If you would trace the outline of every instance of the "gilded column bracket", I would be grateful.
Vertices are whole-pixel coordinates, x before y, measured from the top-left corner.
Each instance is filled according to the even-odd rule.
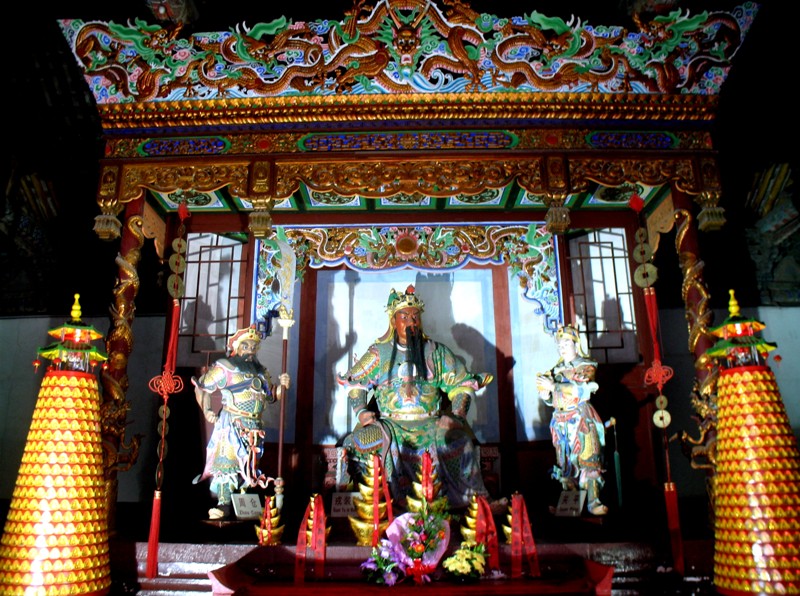
[[[709,231],[717,231],[721,229],[726,222],[723,208],[718,206],[720,196],[720,192],[716,191],[704,191],[695,196],[695,202],[700,205],[701,209],[697,216],[699,230],[704,232]]]
[[[95,217],[94,231],[100,239],[108,241],[119,239],[121,235],[121,223],[118,218],[124,207],[118,200],[120,172],[120,166],[104,165],[101,172],[98,190],[97,200],[101,213]]]
[[[272,225],[271,210],[274,204],[272,197],[274,184],[272,178],[274,167],[270,161],[257,161],[251,164],[249,175],[248,193],[247,197],[252,202],[253,210],[249,215],[248,228],[255,238],[266,238],[272,234]]]
[[[553,234],[563,234],[568,230],[571,222],[568,208],[564,204],[567,195],[561,194],[546,193],[542,196],[544,203],[549,207],[545,216],[545,222],[547,231]]]
[[[569,168],[567,159],[561,155],[547,155],[544,160],[546,181],[546,189],[542,196],[544,202],[548,209],[545,218],[546,228],[548,232],[555,234],[562,234],[568,230],[571,222],[569,212],[569,208],[564,205],[571,190],[568,176]]]
[[[271,209],[274,203],[272,198],[264,196],[259,197],[252,197],[251,199],[254,209],[249,215],[248,220],[248,230],[252,233],[255,238],[266,238],[272,235],[272,224]]]

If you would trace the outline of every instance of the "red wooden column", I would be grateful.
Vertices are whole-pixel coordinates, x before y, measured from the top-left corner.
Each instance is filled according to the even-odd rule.
[[[511,492],[509,488],[517,489],[516,482],[518,471],[517,445],[518,441],[516,425],[516,405],[514,399],[514,385],[512,361],[513,350],[510,317],[508,271],[507,267],[492,267],[492,274],[494,314],[495,320],[497,389],[498,393],[498,411],[500,448],[500,496]]]
[[[118,485],[118,472],[128,470],[138,459],[139,437],[132,437],[129,442],[125,442],[126,415],[131,406],[125,397],[129,386],[128,371],[128,360],[133,348],[133,324],[135,309],[134,303],[140,286],[137,270],[144,241],[143,224],[144,198],[140,197],[128,203],[125,210],[119,253],[116,260],[118,267],[118,277],[113,291],[114,301],[110,309],[112,320],[106,340],[107,367],[102,376],[101,430],[104,449],[104,464],[110,529],[114,527]]]

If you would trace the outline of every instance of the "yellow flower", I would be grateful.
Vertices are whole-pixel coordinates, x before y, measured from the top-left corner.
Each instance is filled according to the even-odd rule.
[[[485,567],[484,545],[465,541],[449,558],[444,561],[443,565],[446,570],[455,575],[478,577],[484,573]]]
[[[483,556],[478,556],[480,557],[476,557],[474,564],[475,570],[479,572],[477,573],[483,574],[485,569],[485,561]]]

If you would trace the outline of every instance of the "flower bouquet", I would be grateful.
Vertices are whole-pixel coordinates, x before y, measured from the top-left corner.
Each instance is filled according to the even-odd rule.
[[[451,556],[444,560],[443,567],[451,578],[461,580],[477,580],[485,573],[486,565],[486,546],[482,543],[463,541],[460,546]]]
[[[419,584],[430,581],[430,575],[437,567],[449,544],[450,528],[447,515],[425,505],[418,511],[405,513],[395,518],[386,531],[386,538],[380,540],[379,544],[373,548],[371,557],[361,565],[361,569],[370,581],[389,585],[393,585],[408,578]]]

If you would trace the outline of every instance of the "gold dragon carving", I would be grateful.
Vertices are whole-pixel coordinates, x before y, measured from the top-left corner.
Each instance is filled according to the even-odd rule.
[[[286,198],[298,189],[301,180],[315,191],[331,191],[348,196],[357,195],[372,198],[389,197],[400,193],[442,197],[458,194],[476,194],[488,188],[501,188],[515,178],[526,189],[535,192],[543,191],[540,158],[510,160],[455,160],[384,162],[359,161],[355,162],[304,162],[282,163],[277,165],[275,198]]]
[[[144,236],[142,231],[143,219],[139,216],[128,218],[127,225],[128,237],[133,240],[133,245],[128,248],[124,255],[117,255],[116,262],[119,268],[119,276],[114,291],[114,303],[111,309],[112,326],[106,338],[109,365],[102,375],[103,395],[100,411],[107,502],[110,524],[114,519],[118,483],[117,472],[130,470],[138,458],[141,436],[137,435],[126,441],[125,433],[130,404],[126,398],[129,382],[127,370],[129,357],[133,344],[132,322],[134,317],[134,300],[139,288],[139,279],[136,269],[140,259]]]
[[[703,262],[698,260],[695,254],[683,249],[684,240],[690,226],[692,217],[686,210],[679,209],[674,212],[675,221],[680,221],[676,235],[675,243],[683,276],[681,294],[686,308],[689,336],[689,351],[695,355],[695,367],[698,373],[694,383],[691,399],[691,404],[695,411],[698,425],[698,437],[693,437],[686,431],[681,432],[680,439],[683,451],[690,458],[690,464],[693,468],[705,470],[708,495],[712,504],[715,489],[717,418],[716,390],[718,375],[718,368],[705,352],[698,354],[701,340],[707,339],[713,343],[713,338],[709,332],[708,327],[714,316],[709,307],[710,297],[702,277]]]

